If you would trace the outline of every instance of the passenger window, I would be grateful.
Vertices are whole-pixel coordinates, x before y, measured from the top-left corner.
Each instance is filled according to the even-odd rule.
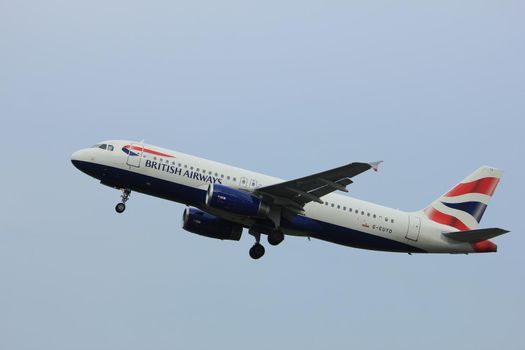
[[[346,211],[346,207],[344,205],[343,210]]]
[[[333,208],[334,207],[334,203],[331,203],[331,207]]]
[[[337,205],[337,209],[340,209],[340,205]]]

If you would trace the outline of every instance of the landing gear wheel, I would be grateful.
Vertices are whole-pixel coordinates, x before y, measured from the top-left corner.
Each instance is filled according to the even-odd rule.
[[[124,203],[118,203],[115,207],[116,212],[119,213],[123,213],[125,211],[126,207]]]
[[[270,245],[275,246],[281,243],[284,239],[284,234],[280,232],[274,232],[268,235],[268,241]]]
[[[261,258],[264,254],[265,252],[265,248],[260,243],[256,243],[250,248],[249,253],[251,258],[253,259],[257,259]]]
[[[126,189],[122,189],[122,193],[121,198],[122,198],[122,202],[117,204],[115,207],[116,212],[118,213],[122,213],[125,211],[126,207],[125,203],[128,201],[131,191],[132,190]]]

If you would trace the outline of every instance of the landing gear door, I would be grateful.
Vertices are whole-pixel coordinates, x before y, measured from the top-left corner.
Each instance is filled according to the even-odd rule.
[[[409,216],[409,223],[406,238],[413,241],[417,241],[420,233],[421,225],[421,219],[418,217],[413,216]]]
[[[144,148],[142,144],[131,144],[131,145],[124,147],[128,149],[127,165],[135,167],[140,167]]]

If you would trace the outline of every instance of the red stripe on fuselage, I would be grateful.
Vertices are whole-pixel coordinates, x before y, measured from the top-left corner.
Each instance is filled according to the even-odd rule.
[[[446,225],[454,227],[462,231],[466,231],[471,229],[457,218],[441,212],[435,209],[430,207],[425,210],[425,213],[430,220]]]
[[[137,151],[142,151],[143,149],[143,152],[155,155],[164,157],[175,158],[174,156],[167,154],[144,148],[144,150],[142,147],[138,146],[134,146],[126,145],[125,148],[126,148]]]
[[[471,182],[465,183],[461,183],[445,195],[447,197],[453,197],[471,193],[478,193],[487,195],[492,196],[499,182],[499,179],[494,177],[487,177]]]

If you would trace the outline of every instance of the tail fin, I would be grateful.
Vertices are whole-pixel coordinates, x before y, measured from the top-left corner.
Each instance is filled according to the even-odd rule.
[[[452,189],[432,203],[424,210],[425,215],[432,221],[451,226],[461,231],[473,230],[477,228],[495,190],[503,174],[502,171],[492,167],[484,166],[477,170]]]

